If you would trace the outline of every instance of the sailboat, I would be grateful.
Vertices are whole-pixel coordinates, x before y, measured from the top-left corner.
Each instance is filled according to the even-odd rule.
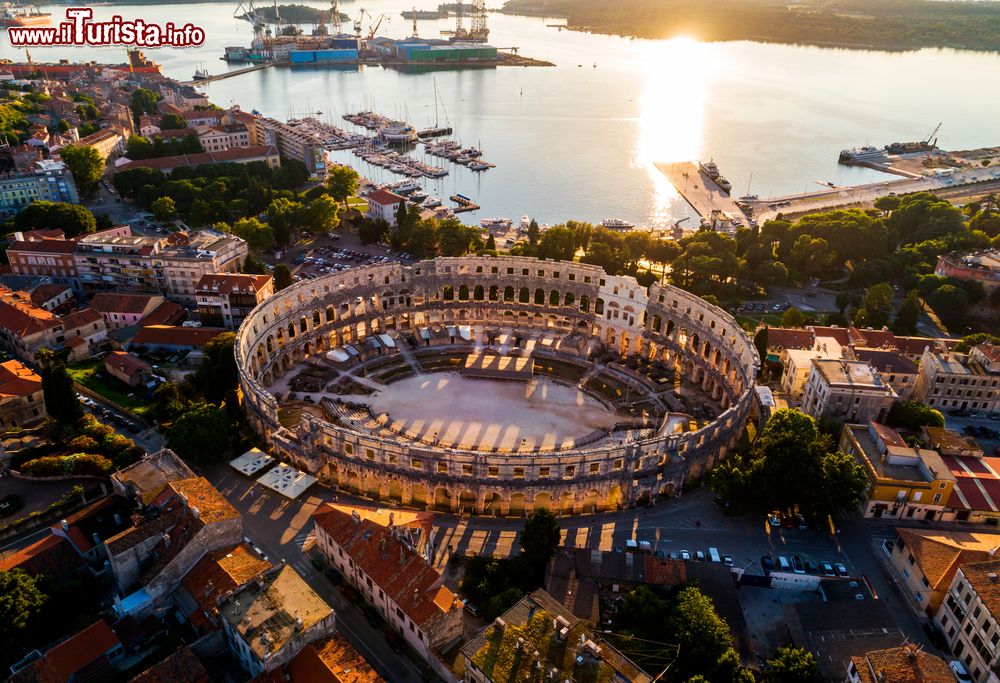
[[[747,187],[746,193],[744,196],[740,197],[740,201],[749,203],[758,201],[759,197],[755,194],[753,195],[749,193],[752,181],[753,173],[751,172]]]

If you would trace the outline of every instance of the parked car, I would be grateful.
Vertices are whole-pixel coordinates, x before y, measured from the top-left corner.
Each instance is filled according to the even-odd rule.
[[[773,571],[775,564],[773,559],[769,556],[762,556],[760,560],[762,569],[766,575]]]
[[[801,558],[797,555],[793,555],[791,561],[793,572],[797,574],[804,574],[805,572],[804,566]]]
[[[730,567],[734,566],[734,558],[730,555],[724,555],[722,556],[722,560],[725,565]]]
[[[691,560],[691,555],[689,551],[687,550],[681,550],[680,553],[680,557],[682,560],[689,561]]]
[[[848,577],[849,573],[846,567],[843,563],[837,563],[833,565],[838,576],[843,577]]]
[[[695,555],[697,561],[705,561],[706,558],[704,552],[700,550],[697,550]]]
[[[820,565],[822,574],[829,577],[836,576],[834,568],[832,564],[826,561],[822,561]]]

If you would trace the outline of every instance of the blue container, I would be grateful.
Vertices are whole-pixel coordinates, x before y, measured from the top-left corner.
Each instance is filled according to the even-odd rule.
[[[358,51],[355,49],[327,49],[315,51],[315,62],[353,61],[358,59]]]
[[[296,64],[314,63],[316,60],[316,51],[306,50],[295,50],[289,52],[290,59],[291,63]]]
[[[332,39],[332,47],[339,49],[352,49],[356,51],[359,49],[358,39],[350,37],[336,37]]]

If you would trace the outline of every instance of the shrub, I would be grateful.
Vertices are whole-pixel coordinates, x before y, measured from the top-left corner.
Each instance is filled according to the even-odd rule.
[[[60,456],[47,456],[26,462],[21,467],[21,472],[27,476],[44,477],[67,475],[89,475],[102,476],[111,472],[114,468],[113,462],[104,456],[88,453],[75,453],[70,455]]]
[[[105,454],[110,455],[118,454],[126,449],[135,445],[133,441],[115,432],[105,435],[101,442],[101,449]]]
[[[95,450],[98,444],[96,440],[86,435],[79,435],[68,442],[67,448],[74,452],[87,452]]]

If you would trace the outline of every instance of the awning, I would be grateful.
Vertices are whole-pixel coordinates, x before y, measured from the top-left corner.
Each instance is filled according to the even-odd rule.
[[[374,337],[369,337],[365,340],[372,348],[377,350],[381,348],[382,345],[377,338],[373,336]]]
[[[326,359],[336,362],[344,362],[350,359],[350,355],[341,347],[336,347],[326,353]]]
[[[345,349],[347,353],[351,356],[356,356],[361,355],[357,348],[352,345],[345,345],[344,349]]]
[[[395,348],[396,346],[395,341],[387,334],[382,333],[378,335],[379,340],[388,348]]]
[[[472,333],[470,325],[460,325],[458,329],[460,336],[464,339],[468,341],[472,341]]]
[[[450,325],[446,327],[448,335],[448,336],[453,338],[457,335],[457,331],[455,326]]]
[[[430,339],[431,334],[429,329],[425,327],[421,328],[420,327],[419,333],[421,338],[424,339]]]

